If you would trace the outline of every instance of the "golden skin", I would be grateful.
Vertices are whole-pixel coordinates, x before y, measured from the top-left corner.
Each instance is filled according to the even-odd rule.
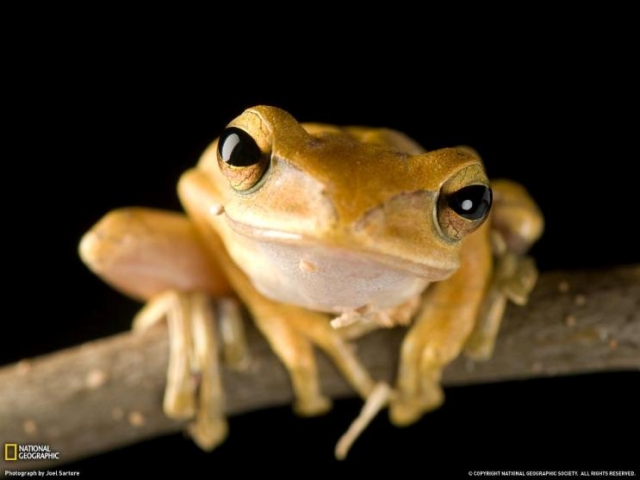
[[[143,209],[118,210],[109,214],[82,239],[80,250],[83,260],[107,281],[125,293],[149,302],[135,321],[142,327],[166,317],[178,341],[173,341],[165,411],[180,418],[198,416],[190,431],[202,448],[213,448],[226,436],[217,366],[206,349],[213,349],[215,332],[201,326],[212,317],[202,295],[217,297],[235,293],[249,309],[257,325],[290,372],[299,414],[313,415],[325,411],[330,403],[320,392],[312,345],[325,350],[361,397],[368,398],[375,386],[347,341],[378,327],[413,322],[402,347],[396,390],[390,401],[391,420],[400,425],[412,422],[444,400],[439,383],[442,369],[467,346],[467,353],[478,360],[490,356],[507,298],[523,304],[537,277],[533,263],[522,255],[542,232],[543,220],[534,202],[519,185],[504,180],[493,184],[495,200],[492,217],[466,218],[455,211],[449,199],[469,187],[489,186],[479,156],[469,148],[451,148],[428,152],[404,135],[394,130],[298,123],[286,111],[261,105],[246,111],[227,126],[241,130],[241,138],[230,130],[207,149],[196,167],[182,175],[178,190],[187,215]],[[237,314],[231,309],[217,319],[228,324],[225,357],[238,364],[245,358]],[[240,165],[228,160],[239,142],[255,144],[258,161]],[[198,401],[189,379],[190,369],[205,371]],[[197,362],[205,357],[206,368]]]

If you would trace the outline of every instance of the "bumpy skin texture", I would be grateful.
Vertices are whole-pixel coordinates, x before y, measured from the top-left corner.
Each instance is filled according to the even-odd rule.
[[[331,403],[320,392],[312,346],[325,350],[361,397],[367,398],[375,385],[347,341],[373,329],[411,323],[401,351],[396,391],[390,402],[390,417],[395,424],[409,424],[444,401],[440,384],[441,370],[464,350],[475,359],[489,358],[507,299],[523,304],[536,279],[535,266],[523,253],[542,233],[543,218],[523,187],[508,181],[493,182],[494,204],[491,214],[477,206],[488,199],[488,181],[478,154],[465,146],[428,152],[406,136],[394,130],[299,123],[285,111],[263,105],[248,110],[231,122],[223,135],[206,150],[197,166],[183,175],[178,190],[187,215],[143,209],[112,211],[85,236],[80,247],[82,258],[100,276],[125,293],[150,302],[137,322],[146,325],[167,317],[181,335],[176,351],[165,408],[174,416],[193,416],[195,388],[188,382],[189,369],[211,372],[211,358],[205,369],[195,361],[180,363],[180,352],[199,346],[203,329],[176,326],[205,316],[200,294],[220,297],[234,293],[248,308],[257,325],[290,372],[299,414],[313,415],[325,411]],[[221,396],[219,384],[200,405],[215,412],[197,423],[191,433],[203,448],[213,448],[225,435],[221,410],[211,407]],[[218,320],[236,322],[233,315]]]

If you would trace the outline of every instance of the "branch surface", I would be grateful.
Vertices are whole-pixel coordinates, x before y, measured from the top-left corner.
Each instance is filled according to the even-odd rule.
[[[168,355],[167,329],[159,326],[142,333],[128,332],[0,368],[0,441],[22,444],[46,444],[61,454],[61,461],[53,463],[57,465],[183,429],[184,422],[169,420],[161,411]],[[593,271],[553,272],[543,274],[527,307],[509,305],[492,360],[480,364],[461,358],[447,368],[444,377],[444,385],[458,385],[606,371],[640,370],[640,265]],[[242,373],[224,369],[223,378],[226,394],[226,410],[229,415],[290,403],[292,393],[287,373],[257,331],[250,326],[247,333],[253,362],[249,371]],[[405,329],[374,332],[357,342],[358,354],[375,378],[391,380],[396,370],[399,348]],[[324,356],[319,355],[319,368],[324,391],[333,398],[355,394]],[[2,461],[2,470],[44,468],[52,463],[44,461],[6,462]]]

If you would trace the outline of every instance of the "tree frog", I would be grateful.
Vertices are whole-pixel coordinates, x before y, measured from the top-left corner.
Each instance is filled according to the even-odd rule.
[[[474,359],[489,358],[507,299],[523,304],[536,281],[536,268],[525,252],[543,232],[543,216],[522,186],[506,180],[489,182],[478,154],[467,146],[427,151],[406,135],[392,129],[299,123],[288,113],[272,106],[255,106],[234,119],[204,153],[196,167],[183,174],[177,189],[186,214],[142,208],[125,208],[110,212],[80,240],[80,256],[93,271],[120,291],[147,303],[133,323],[140,329],[166,317],[170,332],[170,361],[164,407],[169,416],[194,419],[189,430],[196,443],[209,450],[225,439],[226,431],[215,336],[222,334],[226,358],[239,365],[245,357],[239,309],[231,298],[241,301],[290,374],[295,397],[294,409],[305,416],[326,412],[331,402],[321,393],[312,346],[325,351],[358,394],[367,400],[376,385],[350,345],[351,339],[383,326],[410,325],[399,355],[399,372],[388,407],[393,424],[407,425],[442,403],[441,373],[463,350]],[[215,318],[224,328],[214,330]],[[208,299],[224,299],[213,305]]]

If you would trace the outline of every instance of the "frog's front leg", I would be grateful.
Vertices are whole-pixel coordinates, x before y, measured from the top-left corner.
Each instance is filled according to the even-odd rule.
[[[164,403],[164,413],[173,418],[196,418],[188,429],[197,444],[205,449],[212,449],[224,439],[227,428],[223,413],[223,392],[218,369],[214,313],[207,296],[219,297],[230,292],[228,283],[218,267],[210,261],[196,234],[194,227],[184,215],[151,209],[129,208],[110,212],[83,237],[80,246],[80,254],[84,262],[105,281],[129,296],[147,302],[134,321],[134,328],[145,328],[166,318],[168,323],[170,347],[169,366]],[[233,309],[225,308],[226,314],[215,320],[236,324],[240,319]]]
[[[544,220],[541,212],[527,191],[518,183],[507,180],[497,180],[492,182],[494,197],[492,213],[490,221],[492,233],[492,242],[495,265],[491,283],[484,301],[475,327],[465,347],[465,354],[474,360],[488,360],[491,356],[508,299],[519,306],[527,303],[529,295],[536,283],[538,274],[534,260],[526,255],[527,250],[541,236],[544,226]]]
[[[261,296],[258,292],[245,290],[243,298],[251,312],[257,326],[265,336],[275,352],[283,362],[290,374],[296,400],[294,406],[295,411],[302,415],[313,415],[324,413],[330,406],[330,401],[320,393],[319,380],[312,345],[316,345],[328,355],[361,397],[367,398],[373,388],[373,383],[367,371],[357,358],[352,349],[332,327],[326,315],[289,305],[285,305],[273,302]]]
[[[397,393],[390,406],[390,418],[395,425],[405,425],[414,422],[424,413],[434,409],[442,404],[444,397],[440,382],[443,369],[458,356],[474,326],[484,297],[491,274],[491,252],[488,237],[488,228],[484,226],[463,241],[461,256],[461,266],[449,279],[431,285],[423,296],[423,305],[402,346],[398,376]]]

